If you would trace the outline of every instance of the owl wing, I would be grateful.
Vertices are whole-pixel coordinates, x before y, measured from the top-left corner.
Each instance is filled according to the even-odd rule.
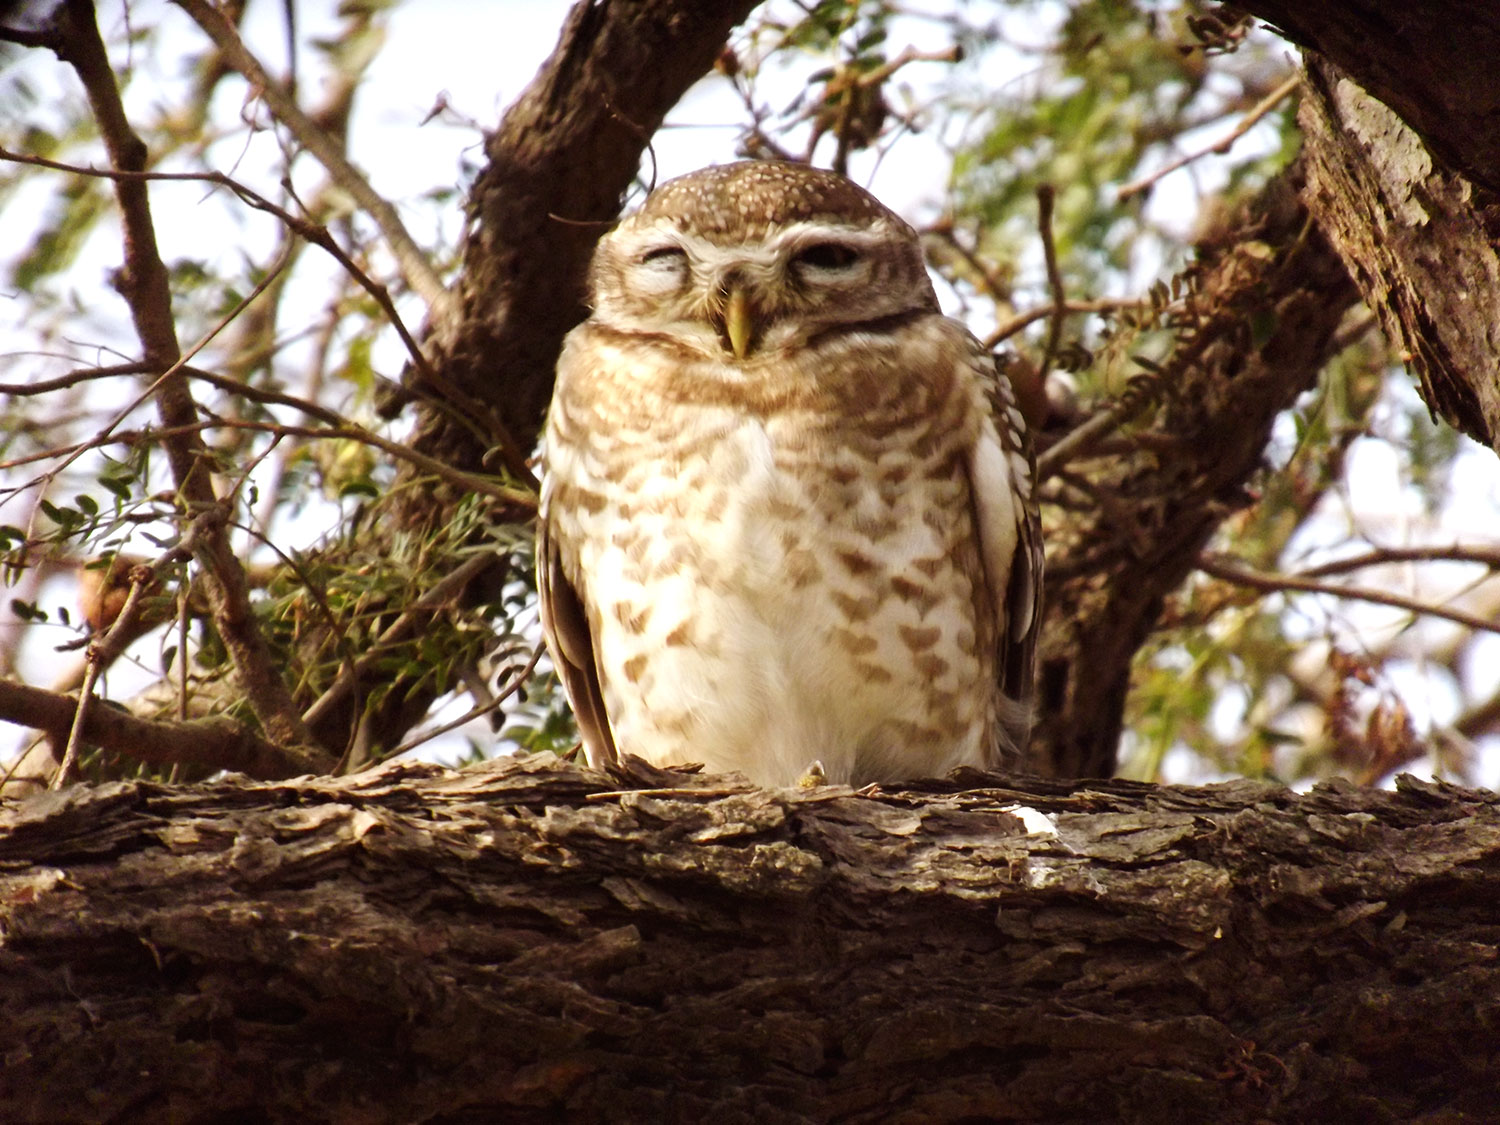
[[[969,459],[971,504],[988,588],[995,613],[999,733],[995,765],[1014,766],[1020,762],[1030,736],[1044,559],[1034,487],[1035,461],[1023,416],[1017,407],[1009,380],[999,370],[994,357],[982,351],[975,361],[981,372],[989,410]]]
[[[572,705],[589,764],[596,767],[617,761],[616,747],[605,709],[594,641],[582,599],[565,572],[558,543],[548,518],[546,488],[539,517],[536,545],[536,568],[541,626],[548,649],[552,655],[565,692]]]

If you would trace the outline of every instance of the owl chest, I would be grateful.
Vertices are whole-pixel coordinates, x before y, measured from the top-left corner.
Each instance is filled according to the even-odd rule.
[[[619,554],[618,569],[639,583],[691,571],[705,593],[728,593],[796,606],[806,600],[799,592],[819,585],[855,590],[885,585],[914,566],[947,555],[951,545],[942,531],[968,518],[966,489],[953,451],[934,450],[922,461],[899,439],[887,450],[870,441],[846,441],[836,427],[784,421],[724,417],[701,419],[656,439],[620,440],[585,467],[583,485],[611,518],[592,520],[594,551]]]
[[[887,445],[842,437],[837,427],[700,414],[695,424],[657,428],[665,437],[615,431],[610,442],[556,459],[555,468],[587,501],[568,505],[578,525],[568,531],[601,662],[607,707],[622,744],[653,748],[654,760],[703,760],[706,747],[741,747],[745,756],[772,754],[793,777],[816,755],[840,778],[863,776],[869,761],[920,741],[949,754],[976,754],[986,719],[977,703],[991,674],[976,638],[974,615],[976,571],[969,497],[956,450],[901,432]],[[710,768],[748,768],[732,754]]]
[[[974,572],[969,495],[954,450],[931,448],[925,460],[913,452],[911,435],[897,435],[890,448],[839,439],[836,428],[725,417],[677,430],[666,440],[621,443],[591,466],[585,487],[599,497],[580,537],[580,568],[594,594],[605,646],[645,615],[651,623],[639,640],[666,643],[692,635],[701,652],[733,654],[736,663],[811,659],[823,664],[858,664],[857,657],[891,645],[901,635],[938,636],[953,650],[972,639]]]

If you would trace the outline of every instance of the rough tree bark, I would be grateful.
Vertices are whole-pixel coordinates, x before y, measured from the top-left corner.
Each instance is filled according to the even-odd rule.
[[[1500,386],[1496,358],[1500,321],[1500,121],[1500,7],[1461,0],[1364,0],[1336,5],[1287,4],[1280,0],[1251,0],[1239,6],[1271,21],[1282,34],[1308,48],[1308,81],[1299,119],[1305,134],[1309,209],[1354,276],[1366,305],[1375,310],[1389,339],[1403,350],[1433,413],[1483,444],[1500,449]]]
[[[1420,134],[1443,163],[1495,191],[1500,191],[1500,133],[1494,125],[1500,114],[1500,79],[1493,62],[1500,54],[1500,6],[1468,0],[1345,0],[1338,4],[1311,4],[1290,0],[1236,0],[1232,6],[1265,19],[1280,35],[1334,62]]]
[[[1303,797],[1257,782],[1174,790],[1121,782],[1058,784],[968,773],[909,792],[857,794],[845,789],[771,790],[643,768],[614,778],[536,757],[455,772],[407,764],[344,780],[82,787],[8,806],[0,816],[0,1114],[7,1122],[264,1120],[417,1121],[822,1121],[1103,1120],[1177,1122],[1490,1120],[1500,1089],[1500,796],[1405,780],[1396,793],[1327,786]]]

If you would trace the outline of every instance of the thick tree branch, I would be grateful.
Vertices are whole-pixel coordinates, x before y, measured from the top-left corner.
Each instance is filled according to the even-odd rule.
[[[1388,338],[1402,351],[1421,384],[1424,399],[1435,414],[1478,441],[1500,450],[1500,382],[1495,379],[1495,342],[1500,325],[1500,198],[1435,162],[1420,140],[1392,111],[1370,97],[1331,63],[1308,57],[1308,93],[1298,117],[1306,136],[1308,206],[1356,279],[1367,305],[1375,311]],[[1491,80],[1500,98],[1500,83]]]
[[[1500,193],[1500,132],[1494,124],[1500,117],[1500,74],[1492,61],[1500,57],[1500,6],[1469,0],[1345,0],[1338,4],[1310,4],[1294,0],[1236,0],[1234,6],[1269,21],[1280,34],[1332,61],[1409,124],[1444,163]]]
[[[967,774],[911,792],[857,795],[846,789],[756,790],[728,778],[644,770],[607,777],[542,756],[456,772],[405,764],[357,777],[256,785],[237,779],[181,788],[135,782],[47,795],[0,811],[0,1058],[0,1103],[8,1120],[56,1120],[58,1107],[86,1106],[97,1119],[305,1118],[310,1101],[329,1120],[948,1122],[987,1120],[1173,1122],[1487,1120],[1500,1093],[1495,997],[1500,994],[1500,796],[1405,780],[1397,793],[1328,786],[1305,795],[1249,781],[1196,789],[1109,782],[1067,785]]]

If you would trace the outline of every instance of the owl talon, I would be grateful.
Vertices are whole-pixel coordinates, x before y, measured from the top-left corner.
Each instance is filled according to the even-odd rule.
[[[825,768],[820,760],[814,760],[808,766],[804,772],[797,780],[795,784],[796,788],[807,790],[813,789],[827,784]]]

